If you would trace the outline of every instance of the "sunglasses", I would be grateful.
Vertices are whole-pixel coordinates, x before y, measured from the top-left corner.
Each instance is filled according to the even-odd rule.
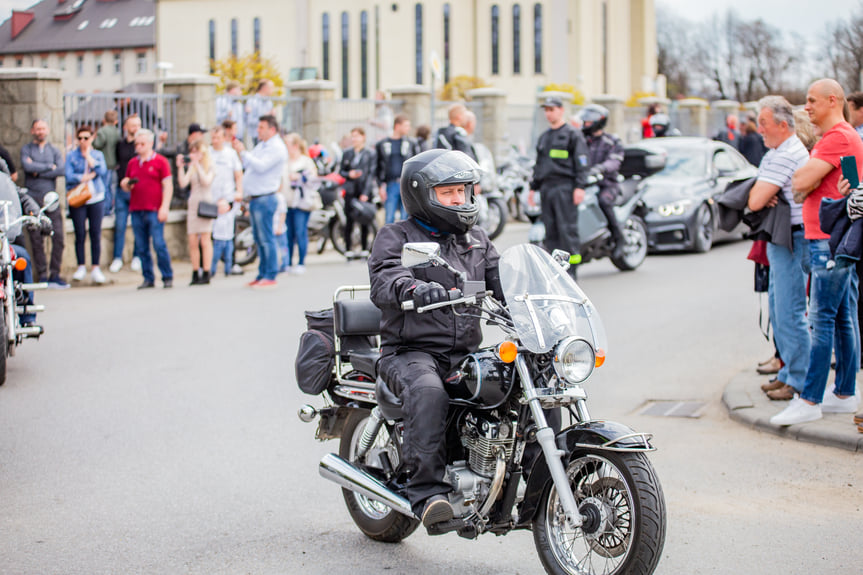
[[[78,139],[80,141],[88,140],[93,136],[78,136],[77,140]]]

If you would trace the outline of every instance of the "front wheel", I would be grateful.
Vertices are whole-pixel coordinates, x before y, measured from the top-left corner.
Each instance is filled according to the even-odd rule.
[[[714,233],[713,213],[711,209],[708,205],[704,204],[699,209],[695,219],[694,230],[693,251],[697,253],[707,253],[711,248],[713,243]]]
[[[6,310],[4,306],[0,306],[0,385],[4,384],[6,380],[8,349],[8,327],[6,321]]]
[[[485,217],[480,223],[481,227],[487,232],[489,239],[494,240],[502,233],[507,221],[508,213],[508,208],[503,199],[499,198],[487,199],[487,207]]]
[[[251,220],[249,216],[238,216],[235,221],[234,258],[234,262],[241,266],[245,266],[254,262],[257,257],[257,246],[255,242]]]
[[[640,266],[646,257],[648,249],[648,237],[646,224],[639,216],[631,216],[627,221],[622,231],[625,239],[625,244],[621,252],[620,257],[611,257],[612,263],[619,269],[623,271],[633,270]]]
[[[660,559],[665,537],[666,515],[664,496],[654,469],[643,453],[625,453],[585,450],[574,454],[566,470],[575,500],[585,522],[577,529],[568,528],[553,482],[547,486],[532,526],[536,548],[547,573],[555,575],[648,575],[653,573]]]
[[[347,489],[342,489],[344,499],[352,519],[365,535],[376,541],[395,543],[409,536],[419,526],[419,521],[406,516],[381,503],[374,501]],[[362,460],[358,461],[356,455],[358,446],[370,412],[363,410],[354,410],[346,421],[340,441],[339,456],[353,464],[363,464],[367,467],[380,468],[380,453],[386,453],[393,467],[397,469],[400,459],[400,451],[390,435],[386,426],[382,426],[375,441]]]

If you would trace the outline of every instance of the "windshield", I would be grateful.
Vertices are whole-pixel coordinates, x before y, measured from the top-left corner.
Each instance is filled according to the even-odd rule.
[[[0,231],[4,231],[11,242],[21,234],[22,226],[20,222],[7,230],[3,209],[3,204],[7,202],[9,206],[8,221],[12,222],[21,216],[21,203],[18,195],[16,186],[9,177],[4,174],[0,174]]]
[[[502,287],[519,338],[523,346],[535,353],[543,353],[549,351],[562,339],[568,336],[580,336],[592,344],[595,350],[608,351],[604,328],[598,313],[588,298],[571,277],[547,252],[532,244],[521,244],[506,250],[501,257],[499,265]]]
[[[705,154],[698,151],[694,151],[690,148],[676,147],[663,148],[667,153],[666,167],[655,175],[662,177],[703,177],[707,171]]]

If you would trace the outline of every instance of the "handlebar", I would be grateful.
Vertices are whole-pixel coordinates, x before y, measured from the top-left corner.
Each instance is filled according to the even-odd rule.
[[[413,300],[408,300],[401,303],[402,310],[407,311],[415,311],[418,313],[422,313],[445,307],[450,307],[458,305],[475,305],[480,302],[483,298],[493,295],[493,291],[486,291],[432,304],[425,306],[415,307]],[[451,292],[452,295],[458,292]]]

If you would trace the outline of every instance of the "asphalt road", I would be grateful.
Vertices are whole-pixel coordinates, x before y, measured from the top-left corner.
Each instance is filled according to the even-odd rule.
[[[338,488],[317,476],[318,459],[338,445],[313,441],[314,426],[301,423],[294,414],[301,403],[322,403],[297,390],[292,367],[299,334],[304,328],[303,310],[327,307],[335,286],[368,281],[365,266],[328,256],[310,258],[307,275],[281,278],[277,290],[256,293],[243,287],[248,278],[217,278],[210,287],[186,288],[179,273],[175,289],[136,292],[131,278],[115,286],[40,293],[37,300],[50,308],[42,317],[47,332],[40,342],[26,342],[9,362],[8,382],[0,390],[0,574],[293,574],[522,574],[542,572],[529,531],[465,541],[453,534],[433,539],[419,531],[398,546],[378,544],[364,538],[351,523]],[[581,284],[601,312],[610,339],[608,360],[587,385],[592,416],[620,421],[653,434],[659,450],[651,456],[663,484],[668,510],[667,542],[657,573],[863,573],[863,458],[850,452],[800,443],[747,429],[729,419],[720,402],[723,387],[739,370],[752,368],[772,352],[757,329],[758,300],[752,291],[752,263],[745,260],[747,243],[718,246],[709,255],[652,255],[638,271],[621,274],[605,261],[582,267]],[[707,403],[700,418],[663,418],[638,414],[650,400],[693,400]],[[523,226],[510,226],[498,245],[510,245],[527,237]]]

